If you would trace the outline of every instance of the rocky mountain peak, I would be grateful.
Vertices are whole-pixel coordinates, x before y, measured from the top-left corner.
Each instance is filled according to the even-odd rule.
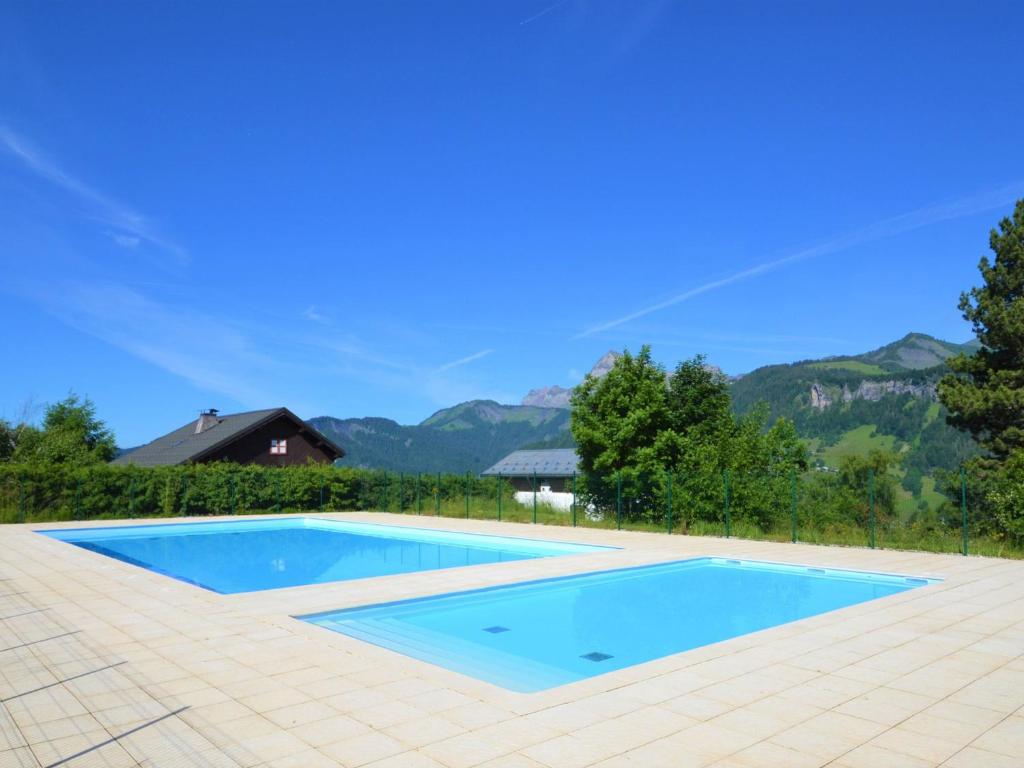
[[[557,385],[547,387],[543,387],[530,390],[520,403],[525,406],[531,406],[553,408],[569,408],[572,390],[561,387]]]
[[[572,389],[554,385],[530,390],[522,400],[522,405],[552,408],[569,408]],[[611,369],[615,362],[622,354],[611,349],[601,357],[590,370],[589,375],[598,378],[605,376]]]
[[[621,353],[611,350],[602,356],[592,368],[589,374],[596,378],[600,378],[606,375],[611,369],[618,358],[621,357]]]

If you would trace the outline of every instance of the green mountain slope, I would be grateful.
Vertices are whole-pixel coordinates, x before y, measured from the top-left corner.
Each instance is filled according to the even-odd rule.
[[[977,450],[972,440],[946,423],[944,409],[936,398],[936,383],[948,370],[945,362],[951,355],[975,350],[977,343],[955,344],[914,332],[896,342],[861,355],[764,367],[739,379],[732,384],[733,405],[738,412],[746,412],[761,400],[769,405],[773,418],[781,415],[793,420],[801,437],[810,442],[813,460],[822,465],[835,467],[843,455],[866,452],[872,448],[884,448],[901,454],[904,489],[918,501],[933,486],[931,479],[936,470],[952,470]]]
[[[347,454],[340,464],[408,472],[480,472],[517,448],[560,438],[568,433],[569,411],[564,409],[509,405],[480,400],[463,403],[437,412],[418,425],[402,425],[384,418],[337,419],[327,416],[312,418],[310,424],[344,447]]]

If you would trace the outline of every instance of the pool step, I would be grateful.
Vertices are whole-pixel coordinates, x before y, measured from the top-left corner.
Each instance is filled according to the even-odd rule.
[[[331,629],[411,657],[515,690],[527,692],[554,686],[580,679],[582,675],[547,665],[495,649],[442,634],[392,618],[376,618],[353,621],[322,620],[314,622]]]

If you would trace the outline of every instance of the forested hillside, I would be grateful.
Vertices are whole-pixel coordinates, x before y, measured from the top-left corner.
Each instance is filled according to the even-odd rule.
[[[861,355],[763,367],[735,381],[731,388],[734,406],[740,412],[749,411],[759,400],[768,403],[773,417],[784,416],[794,421],[800,436],[809,441],[813,463],[834,468],[842,455],[862,454],[875,447],[890,450],[900,455],[903,486],[918,503],[923,497],[938,501],[932,492],[935,472],[954,469],[977,451],[971,438],[946,424],[946,413],[936,397],[937,382],[949,370],[944,361],[952,355],[975,348],[976,344],[954,344],[916,333],[876,350]]]
[[[359,418],[341,419],[325,416],[309,420],[316,428],[345,448],[347,454],[341,463],[346,466],[367,467],[408,472],[480,472],[517,448],[549,440],[557,442],[568,434],[569,411],[564,409],[499,404],[493,401],[470,401],[437,412],[418,425],[402,425],[385,418]]]

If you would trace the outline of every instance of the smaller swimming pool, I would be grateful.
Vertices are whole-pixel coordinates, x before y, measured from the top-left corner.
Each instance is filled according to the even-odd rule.
[[[579,544],[300,517],[236,521],[158,524],[39,531],[47,536],[220,593],[237,593],[499,562],[609,550],[614,548]]]
[[[933,579],[715,558],[696,559],[570,576],[298,617],[306,621],[518,692],[533,692],[594,676],[774,626],[931,584]]]

